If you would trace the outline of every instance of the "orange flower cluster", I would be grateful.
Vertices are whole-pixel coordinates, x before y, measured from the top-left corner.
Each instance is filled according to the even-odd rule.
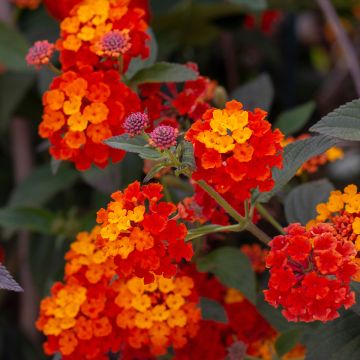
[[[64,360],[90,359],[103,360],[108,359],[108,353],[122,351],[125,358],[132,359],[138,356],[143,358],[165,353],[168,347],[181,348],[186,344],[188,339],[196,335],[200,318],[200,311],[197,307],[198,299],[192,279],[188,276],[180,274],[175,278],[167,278],[157,275],[152,283],[146,285],[143,279],[134,276],[126,280],[116,277],[114,260],[106,257],[102,249],[96,247],[101,235],[101,229],[98,225],[89,233],[85,232],[79,233],[69,252],[66,254],[65,283],[57,283],[53,286],[50,297],[45,298],[41,303],[40,316],[36,325],[47,337],[44,347],[46,354],[51,355],[59,352]]]
[[[139,6],[144,1],[122,0],[84,0],[77,3],[68,16],[61,23],[61,37],[56,46],[60,51],[60,62],[64,72],[53,80],[49,90],[43,95],[44,112],[39,129],[40,136],[50,140],[50,154],[56,159],[74,162],[78,170],[86,170],[93,163],[102,168],[106,166],[110,159],[114,162],[120,161],[124,155],[123,151],[111,149],[102,143],[104,139],[124,133],[123,123],[129,114],[141,110],[141,102],[137,95],[121,81],[121,76],[126,70],[131,59],[139,56],[146,57],[150,54],[146,44],[148,37],[146,33],[148,26],[144,18],[148,14]],[[108,55],[108,53],[116,53],[117,50],[121,52],[121,61]],[[99,51],[99,46],[105,47],[103,51]]]
[[[313,173],[317,172],[320,166],[324,165],[329,162],[334,162],[338,160],[343,158],[344,154],[343,150],[340,148],[335,146],[327,150],[325,153],[324,153],[314,157],[305,162],[297,172],[296,175],[298,176],[304,173]],[[282,141],[282,144],[285,148],[289,144],[295,141],[299,140],[303,140],[308,138],[311,136],[308,134],[304,134],[295,138],[293,137],[288,137]]]
[[[270,123],[266,120],[266,113],[258,108],[254,112],[246,111],[242,108],[242,104],[236,101],[229,101],[224,110],[216,109],[207,110],[202,118],[196,121],[186,134],[186,139],[194,144],[194,151],[197,167],[193,175],[195,180],[204,179],[230,202],[241,201],[250,198],[252,190],[269,191],[274,185],[271,172],[272,167],[282,167],[282,147],[280,143],[283,136],[279,130],[272,131]]]
[[[13,0],[14,3],[18,8],[25,9],[35,10],[36,9],[40,6],[41,2],[41,0]]]
[[[105,139],[124,132],[122,125],[127,115],[136,110],[140,110],[140,101],[134,92],[120,81],[120,76],[116,70],[94,71],[91,67],[85,66],[75,71],[67,71],[53,80],[49,91],[45,92],[43,98],[44,112],[42,121],[39,127],[39,133],[41,137],[49,139],[51,145],[50,152],[55,159],[73,161],[79,170],[85,170],[93,163],[100,167],[105,167],[110,159],[114,162],[121,160],[124,155],[123,151],[110,148],[101,142]]]
[[[162,186],[158,184],[152,184],[141,187],[139,182],[134,182],[123,192],[118,191],[112,194],[113,201],[109,203],[106,209],[98,210],[97,221],[101,226],[101,234],[102,240],[99,244],[107,257],[113,257],[117,266],[117,271],[121,278],[135,276],[144,278],[146,284],[154,280],[154,274],[168,277],[175,276],[177,269],[177,265],[183,258],[189,261],[193,254],[192,245],[184,242],[187,232],[186,227],[169,218],[176,211],[176,207],[173,203],[159,202],[162,197]]]
[[[186,345],[187,339],[195,336],[198,330],[198,323],[200,320],[200,311],[197,307],[198,298],[194,290],[194,285],[193,281],[189,276],[177,275],[177,277],[168,279],[161,276],[156,276],[155,281],[149,284],[145,285],[143,279],[134,277],[127,281],[121,280],[117,280],[112,286],[118,294],[115,300],[115,304],[119,307],[116,321],[118,327],[123,330],[121,335],[125,342],[129,344],[131,348],[140,349],[145,348],[150,349],[150,353],[154,355],[161,355],[167,353],[167,348],[171,345],[176,349],[181,348]]]
[[[104,0],[84,0],[79,3],[70,11],[70,15],[63,20],[60,25],[61,31],[61,38],[58,42],[58,46],[61,51],[60,58],[64,71],[74,66],[78,67],[82,65],[102,66],[117,64],[119,59],[109,59],[110,63],[100,63],[101,55],[107,57],[107,52],[102,52],[99,48],[103,37],[115,31],[119,33],[126,34],[126,46],[121,53],[122,57],[122,63],[120,72],[125,72],[131,59],[138,56],[145,58],[149,56],[149,49],[145,44],[148,37],[146,33],[148,25],[144,18],[146,14],[146,10],[138,6],[137,1],[129,0],[116,0],[112,1]]]
[[[310,227],[319,222],[325,222],[333,224],[337,231],[341,236],[344,239],[353,243],[357,252],[357,256],[355,260],[360,267],[360,194],[356,185],[348,185],[343,192],[339,191],[332,191],[327,202],[325,203],[318,204],[316,208],[318,214],[315,219],[309,222],[308,227]],[[360,281],[360,271],[355,275],[354,280]]]

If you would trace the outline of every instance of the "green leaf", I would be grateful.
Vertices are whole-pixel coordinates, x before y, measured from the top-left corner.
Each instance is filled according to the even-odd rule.
[[[0,209],[0,226],[11,230],[24,229],[45,234],[51,234],[52,226],[55,219],[54,215],[48,211],[40,208],[12,208],[6,207]]]
[[[351,283],[351,287],[352,289],[355,293],[355,299],[356,303],[349,309],[354,312],[358,315],[360,316],[360,283],[355,281]]]
[[[29,47],[25,39],[15,28],[11,27],[3,22],[0,22],[0,63],[4,65],[7,69],[12,70],[28,70],[29,68],[25,60],[26,53]]]
[[[321,154],[338,143],[340,140],[324,135],[317,135],[304,140],[299,140],[290,144],[285,147],[283,157],[283,168],[279,170],[276,167],[273,171],[273,178],[275,182],[274,188],[269,192],[262,193],[255,197],[256,201],[262,202],[266,202],[286,185],[292,178],[300,167],[308,160],[313,157]]]
[[[277,339],[275,343],[275,349],[277,353],[280,358],[286,354],[294,348],[299,342],[302,336],[303,332],[303,330],[299,329],[292,329],[280,335]]]
[[[60,191],[65,190],[73,184],[79,176],[78,172],[67,166],[62,166],[56,175],[53,175],[50,165],[47,165],[34,169],[32,173],[19,184],[11,195],[8,205],[12,207],[35,207],[40,206],[49,200]]]
[[[287,136],[293,134],[298,131],[302,129],[309,120],[315,108],[315,101],[311,101],[284,112],[278,117],[274,125],[274,128],[278,128]]]
[[[167,166],[162,163],[158,164],[156,164],[156,165],[152,167],[143,180],[144,184],[145,183],[149,181],[155,177],[157,173],[158,173]]]
[[[0,265],[0,289],[10,290],[11,291],[22,292],[23,290],[20,285],[16,282],[5,267],[1,263]]]
[[[294,223],[298,222],[305,226],[310,220],[315,218],[317,214],[316,209],[317,204],[327,201],[332,190],[334,190],[334,186],[326,179],[324,179],[306,183],[296,187],[288,194],[285,200],[285,212],[286,218],[289,223]]]
[[[242,5],[243,5],[249,8],[249,10],[257,11],[261,11],[266,9],[267,8],[267,4],[266,0],[230,0],[230,2],[235,4]]]
[[[18,105],[22,100],[32,84],[35,78],[35,74],[31,72],[18,72],[8,71],[0,75],[0,110],[1,128],[4,129],[6,128],[10,121],[11,117],[17,109]]]
[[[150,50],[150,55],[146,59],[142,59],[140,56],[132,59],[129,64],[128,69],[125,75],[126,79],[131,79],[137,72],[145,68],[147,68],[151,66],[156,62],[158,54],[158,47],[155,35],[152,29],[147,30],[150,39],[147,44]]]
[[[307,353],[306,360],[318,360],[322,359],[331,360],[345,360],[360,359],[360,317],[353,312],[349,311],[337,319],[324,325],[321,325],[318,330],[311,334],[308,341],[306,343]]]
[[[101,192],[106,194],[110,194],[120,188],[121,177],[120,175],[119,166],[115,164],[108,164],[105,169],[100,169],[94,165],[89,169],[85,171],[81,172],[81,176],[84,181],[95,189]]]
[[[311,131],[345,140],[360,141],[360,99],[358,99],[341,106],[321,119],[320,121],[310,128],[310,132]]]
[[[201,258],[197,262],[197,267],[200,272],[210,272],[217,276],[223,284],[229,287],[237,289],[243,293],[251,302],[255,302],[256,298],[255,287],[255,276],[250,261],[247,256],[234,247],[223,247],[213,251],[207,255]]]
[[[158,62],[151,66],[143,69],[138,72],[133,76],[131,80],[131,84],[153,83],[174,82],[183,82],[196,79],[197,75],[195,71],[184,65],[174,63],[162,62]]]
[[[274,87],[271,79],[268,74],[264,73],[247,83],[239,87],[231,94],[231,98],[235,99],[241,102],[245,109],[252,110],[256,108],[261,108],[268,111],[270,110],[274,97]]]
[[[226,312],[223,306],[218,302],[214,300],[205,297],[201,297],[200,300],[200,305],[202,317],[203,320],[210,320],[225,324],[228,323],[228,320]]]
[[[104,143],[109,146],[113,148],[123,150],[129,152],[136,153],[144,159],[148,159],[157,160],[161,158],[161,154],[157,151],[149,147],[145,139],[140,136],[132,137],[127,134],[122,134],[124,135],[115,136],[105,140]]]

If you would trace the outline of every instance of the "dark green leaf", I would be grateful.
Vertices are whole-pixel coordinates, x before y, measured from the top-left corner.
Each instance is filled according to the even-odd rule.
[[[202,317],[203,320],[211,320],[222,323],[226,324],[228,321],[227,315],[225,310],[223,306],[218,302],[214,300],[205,297],[201,297],[200,300],[200,305]]]
[[[349,140],[360,141],[360,99],[358,99],[341,106],[321,119],[320,121],[310,128],[310,132],[311,131],[345,140]]]
[[[229,287],[237,289],[243,293],[251,302],[255,302],[256,297],[255,290],[255,276],[250,261],[247,256],[234,247],[223,247],[213,251],[207,255],[201,258],[197,262],[197,267],[200,272],[210,272],[217,276],[223,284]]]
[[[11,208],[8,207],[0,209],[0,226],[11,230],[20,229],[24,229],[45,234],[50,234],[53,223],[55,219],[54,215],[48,211],[40,208]]]
[[[195,71],[184,65],[173,63],[164,62],[156,63],[150,67],[143,69],[136,73],[131,80],[131,84],[153,83],[172,82],[183,82],[196,79],[197,75]]]
[[[295,133],[303,128],[309,120],[315,108],[315,102],[311,101],[284,112],[277,118],[273,128],[278,128],[287,136]]]
[[[283,167],[281,170],[277,169],[273,169],[273,176],[275,183],[274,188],[269,192],[261,193],[256,199],[261,202],[266,202],[286,185],[292,178],[300,167],[308,160],[313,157],[321,154],[338,143],[340,140],[324,135],[319,135],[303,140],[299,140],[290,144],[285,147],[283,157]]]
[[[157,160],[161,158],[161,154],[157,151],[149,147],[145,139],[141,136],[131,137],[127,134],[122,134],[124,135],[115,136],[108,139],[104,141],[105,144],[113,148],[123,150],[125,151],[139,154],[140,157],[147,159]]]
[[[267,8],[267,4],[266,0],[231,0],[229,1],[235,4],[242,5],[246,6],[250,10],[257,11],[261,11],[266,9]]]
[[[137,72],[145,68],[147,68],[151,66],[156,62],[158,54],[158,46],[156,40],[155,35],[151,29],[149,29],[148,32],[150,39],[148,42],[147,46],[149,47],[150,51],[150,56],[145,59],[143,59],[140,57],[133,58],[130,63],[128,67],[128,69],[125,75],[127,79],[131,79]]]
[[[85,171],[81,172],[81,176],[85,182],[94,188],[101,192],[106,194],[110,194],[120,188],[120,181],[121,183],[120,176],[119,165],[113,164],[108,164],[105,169],[100,169],[94,165],[89,169]]]
[[[355,297],[356,303],[349,309],[354,312],[358,315],[360,316],[360,283],[355,281],[351,283],[351,287],[352,289],[355,293]]]
[[[334,186],[326,179],[310,182],[295,187],[288,195],[285,200],[285,213],[288,223],[294,223],[298,222],[305,226],[308,221],[315,218],[317,214],[316,209],[317,204],[327,201],[331,191],[334,190]]]
[[[26,53],[29,47],[26,41],[22,35],[15,29],[11,27],[3,22],[0,22],[0,63],[4,65],[7,69],[12,70],[28,70],[29,68],[25,60]]]
[[[9,123],[11,116],[13,115],[24,96],[29,89],[35,78],[35,74],[31,72],[20,72],[8,71],[0,75],[0,111],[1,127],[2,129],[6,128]]]
[[[16,282],[5,267],[1,263],[0,265],[0,289],[10,290],[11,291],[22,292],[23,290],[20,285]]]
[[[274,95],[274,89],[272,81],[269,75],[264,73],[260,75],[256,78],[234,90],[231,97],[239,101],[243,104],[244,108],[248,110],[253,110],[256,108],[261,108],[268,111],[270,110],[273,101]]]
[[[49,200],[59,192],[66,189],[74,183],[79,176],[78,172],[67,166],[62,166],[56,175],[53,175],[49,164],[36,169],[16,187],[10,198],[8,205],[12,207],[33,207],[40,206]]]
[[[286,354],[294,348],[299,342],[302,336],[303,331],[300,329],[292,329],[280,335],[277,339],[275,343],[275,349],[277,353],[280,358]]]
[[[345,360],[360,359],[360,317],[353,312],[349,311],[337,319],[324,325],[321,325],[317,331],[313,333],[306,344],[307,350],[306,360],[318,360],[322,359],[331,360]]]

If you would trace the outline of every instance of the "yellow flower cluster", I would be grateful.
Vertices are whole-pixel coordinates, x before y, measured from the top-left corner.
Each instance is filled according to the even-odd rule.
[[[41,307],[40,309],[42,314],[49,318],[43,327],[43,333],[46,335],[60,335],[63,331],[74,327],[76,323],[76,317],[80,310],[81,305],[86,301],[86,288],[78,285],[66,285],[57,292],[56,296],[45,298],[41,303]]]
[[[129,337],[128,342],[135,348],[140,347],[139,340],[139,330],[147,334],[144,341],[150,346],[151,351],[155,354],[160,354],[165,352],[171,338],[174,346],[175,347],[184,345],[176,340],[177,337],[182,338],[187,334],[194,336],[197,331],[200,318],[200,311],[197,307],[195,302],[188,300],[192,295],[194,283],[190,277],[181,275],[175,278],[168,279],[161,276],[156,276],[155,281],[149,284],[144,284],[143,279],[134,277],[127,281],[121,280],[116,280],[112,286],[117,294],[115,300],[115,304],[121,309],[117,317],[116,322],[118,327],[129,332]]]
[[[248,120],[248,112],[241,110],[234,112],[228,109],[222,110],[218,109],[213,111],[210,123],[211,130],[206,130],[197,136],[197,140],[204,144],[207,148],[215,150],[220,153],[226,153],[235,149],[236,143],[243,144],[252,136],[252,132],[248,126],[247,128]]]

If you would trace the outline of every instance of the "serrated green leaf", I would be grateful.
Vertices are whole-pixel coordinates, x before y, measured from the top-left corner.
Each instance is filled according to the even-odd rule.
[[[11,291],[22,292],[23,290],[19,284],[15,281],[6,268],[6,267],[1,264],[0,265],[0,289],[10,290]]]
[[[27,53],[29,46],[25,39],[15,28],[11,27],[3,22],[0,22],[0,63],[4,65],[7,69],[12,70],[30,70],[25,60],[25,57]]]
[[[351,102],[345,104],[341,106],[321,119],[320,121],[310,128],[310,131],[326,135],[345,140],[360,141],[360,98]]]
[[[229,287],[237,289],[243,293],[247,298],[249,300],[254,303],[256,299],[255,286],[255,276],[250,261],[247,256],[234,247],[223,247],[213,251],[207,255],[201,258],[197,262],[197,267],[200,272],[210,272],[217,276],[223,284]]]
[[[292,178],[300,167],[308,160],[313,157],[321,154],[330,148],[338,144],[339,140],[325,135],[317,135],[304,140],[299,140],[290,144],[285,147],[283,157],[283,168],[279,170],[276,167],[273,171],[273,178],[275,182],[274,188],[269,192],[262,193],[255,197],[258,202],[266,202],[286,185]]]
[[[277,353],[277,354],[280,358],[286,354],[294,348],[299,342],[301,338],[303,333],[303,329],[292,329],[280,335],[276,340],[275,345],[275,349]]]
[[[131,137],[127,134],[122,134],[124,135],[115,136],[105,140],[104,143],[109,146],[113,148],[118,149],[129,152],[136,153],[144,159],[148,159],[157,160],[161,158],[161,154],[157,151],[147,146],[148,145],[145,139],[140,136]]]
[[[302,129],[309,120],[315,108],[315,101],[311,101],[284,112],[281,114],[279,116],[274,124],[274,128],[278,128],[287,136],[293,134],[298,131]]]
[[[201,297],[200,300],[200,305],[202,317],[203,320],[210,320],[226,324],[228,321],[227,315],[225,310],[223,306],[218,302],[214,300],[205,297]]]
[[[11,207],[35,207],[40,206],[49,200],[59,192],[68,188],[75,182],[79,175],[78,172],[68,166],[61,167],[56,175],[53,175],[50,165],[47,165],[34,169],[32,173],[17,186],[11,195],[8,205]]]
[[[151,66],[143,69],[136,73],[131,79],[131,83],[136,85],[144,83],[182,82],[192,80],[196,80],[197,76],[196,72],[190,68],[184,65],[174,63],[162,62],[158,62]]]
[[[54,215],[48,211],[40,208],[11,208],[8,207],[0,209],[0,226],[11,230],[24,229],[45,234],[50,234],[52,225],[55,219]]]
[[[265,73],[260,75],[254,79],[243,85],[234,90],[232,94],[231,93],[231,98],[235,99],[242,103],[245,109],[253,111],[256,108],[261,108],[268,111],[270,110],[274,97],[274,87],[271,79],[268,74]]]
[[[243,5],[250,9],[250,10],[257,11],[261,11],[266,9],[268,5],[266,0],[230,0],[230,2],[239,5]]]
[[[310,220],[315,218],[317,214],[316,209],[317,204],[327,201],[331,191],[334,190],[334,186],[326,179],[322,179],[320,180],[306,183],[296,187],[288,194],[285,200],[285,212],[286,218],[289,223],[294,223],[298,222],[305,226]]]
[[[305,344],[307,349],[306,360],[318,360],[322,359],[331,360],[345,360],[360,359],[360,317],[353,312],[349,311],[339,318],[333,321],[319,327],[318,330],[311,334],[308,340]]]

